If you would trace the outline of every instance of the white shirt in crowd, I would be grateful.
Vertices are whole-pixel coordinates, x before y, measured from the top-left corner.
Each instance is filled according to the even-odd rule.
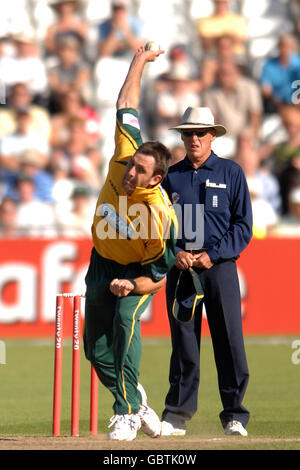
[[[49,204],[36,200],[32,200],[34,201],[20,203],[17,211],[16,224],[18,229],[22,235],[37,238],[51,238],[57,235],[55,228],[56,221],[53,207]]]

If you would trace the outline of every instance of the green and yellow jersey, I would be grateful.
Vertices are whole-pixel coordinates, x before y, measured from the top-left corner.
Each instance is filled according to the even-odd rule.
[[[122,187],[122,183],[125,167],[138,148],[142,144],[137,111],[131,108],[119,110],[117,114],[115,137],[115,151],[110,163],[107,177],[98,199],[92,227],[92,234],[94,246],[97,252],[103,257],[124,265],[132,263],[139,263],[143,265],[150,265],[153,278],[158,281],[168,272],[175,262],[175,250],[177,223],[175,213],[165,190],[159,184],[151,189],[136,187],[132,194],[128,195]]]

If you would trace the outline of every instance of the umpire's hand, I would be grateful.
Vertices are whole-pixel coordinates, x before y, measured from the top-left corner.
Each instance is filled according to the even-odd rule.
[[[188,252],[181,250],[183,251],[179,251],[176,256],[175,265],[178,269],[183,270],[189,269],[189,268],[193,266],[194,255]]]
[[[206,252],[204,252],[197,254],[193,254],[182,250],[178,252],[176,256],[175,265],[178,269],[183,270],[189,269],[190,267],[194,267],[202,269],[207,269],[212,268],[213,264],[209,256]]]
[[[204,251],[204,252],[194,255],[193,266],[194,267],[202,269],[208,269],[212,267],[214,263],[211,260],[208,254]]]

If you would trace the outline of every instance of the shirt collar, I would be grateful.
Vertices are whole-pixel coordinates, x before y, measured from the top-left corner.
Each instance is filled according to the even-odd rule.
[[[289,59],[288,63],[286,67],[291,67],[289,66],[297,65],[298,63],[298,58],[296,53],[291,53]],[[281,64],[279,57],[278,59],[279,63]]]
[[[199,168],[204,168],[212,170],[214,167],[217,161],[217,155],[212,151],[209,157],[208,158]],[[186,156],[183,161],[185,169],[186,168],[193,169],[194,171],[194,168],[191,163],[188,157],[189,156]]]
[[[159,194],[160,190],[160,183],[151,188],[137,187],[134,190],[131,195],[130,195],[133,200],[142,201],[146,201],[150,203],[154,203],[152,202],[157,198],[157,194]]]

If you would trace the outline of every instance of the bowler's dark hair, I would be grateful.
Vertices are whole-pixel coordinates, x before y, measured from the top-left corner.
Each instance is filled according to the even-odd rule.
[[[169,150],[165,145],[158,141],[150,141],[144,143],[139,147],[138,152],[144,155],[153,156],[156,163],[155,166],[154,175],[158,174],[162,176],[162,180],[166,176],[168,169],[172,156]]]

